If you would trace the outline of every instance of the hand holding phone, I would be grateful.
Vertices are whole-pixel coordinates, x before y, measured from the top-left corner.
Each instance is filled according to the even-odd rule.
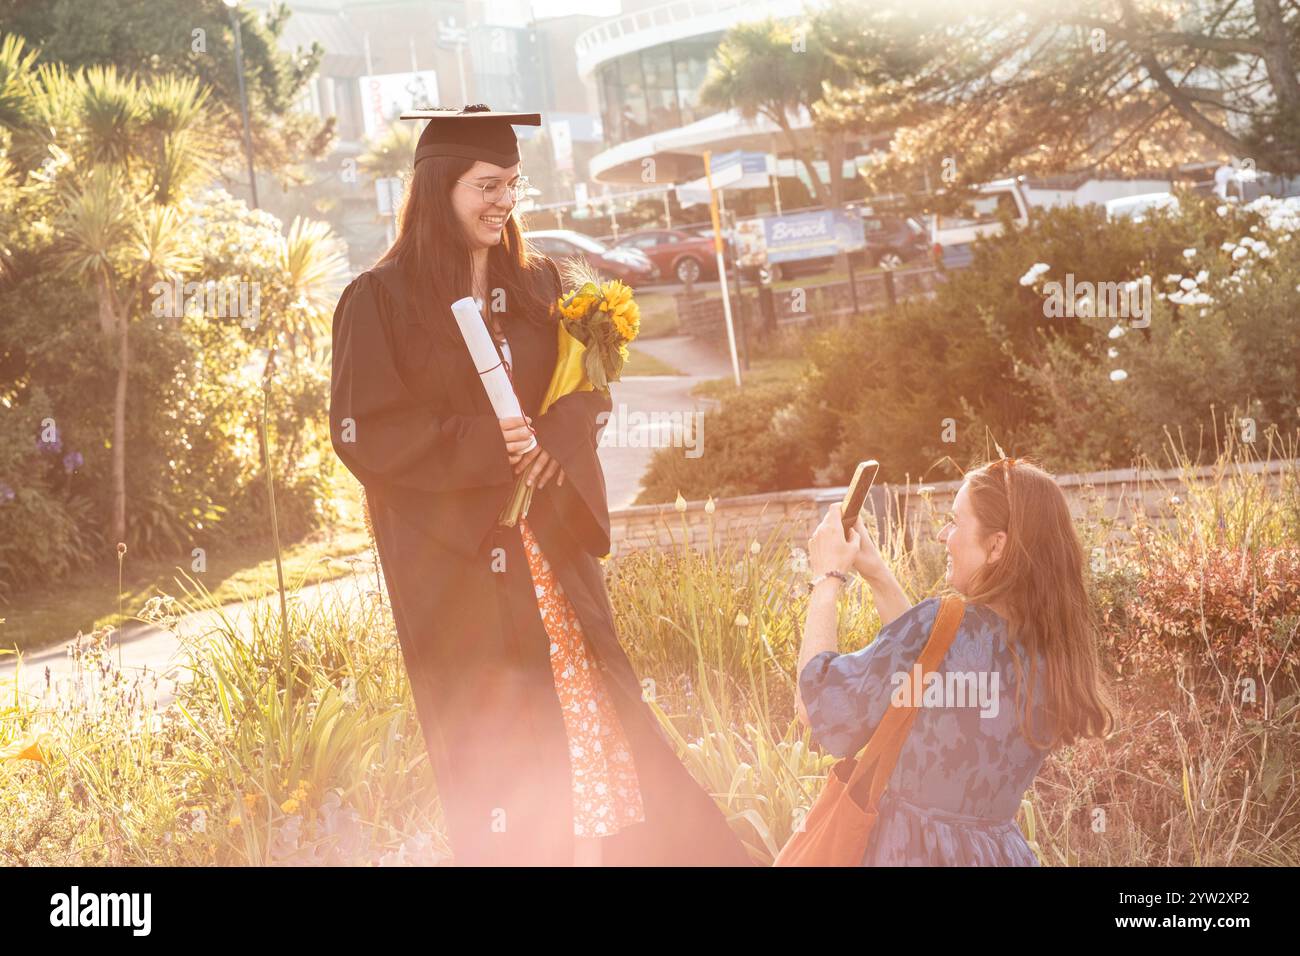
[[[848,540],[848,532],[854,525],[865,502],[879,468],[879,463],[874,460],[866,460],[858,464],[851,482],[841,503],[841,520],[846,540]]]

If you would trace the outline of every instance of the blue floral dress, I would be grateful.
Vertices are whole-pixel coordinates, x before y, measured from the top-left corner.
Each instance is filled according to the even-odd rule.
[[[800,674],[799,687],[817,746],[838,757],[854,755],[864,747],[892,699],[919,692],[921,705],[880,805],[880,813],[862,866],[1039,866],[1039,862],[1013,819],[1046,754],[1028,743],[1020,730],[1016,691],[1018,674],[1012,654],[1017,654],[1027,681],[1031,673],[1023,649],[1008,645],[1006,622],[987,606],[968,604],[957,634],[939,669],[949,693],[942,699],[924,696],[927,686],[913,669],[928,638],[940,603],[935,597],[918,604],[887,625],[869,646],[852,653],[825,652],[811,659]],[[1033,731],[1043,741],[1047,726],[1041,706],[1043,671],[1040,657],[1034,696]]]

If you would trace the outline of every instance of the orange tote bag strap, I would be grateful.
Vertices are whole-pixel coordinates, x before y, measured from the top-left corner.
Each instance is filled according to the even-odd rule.
[[[918,710],[916,701],[904,707],[889,706],[865,747],[856,758],[846,758],[835,765],[822,791],[805,818],[804,828],[794,833],[775,859],[775,866],[852,866],[858,864],[866,852],[877,817],[877,802],[887,786]],[[949,597],[942,600],[928,639],[918,659],[923,677],[936,670],[952,644],[965,609],[964,601],[958,597]]]
[[[888,783],[919,709],[919,702],[914,700],[904,707],[890,706],[876,731],[860,758],[848,788],[863,807],[875,808]],[[928,639],[918,659],[922,681],[938,668],[954,640],[965,609],[964,601],[960,597],[952,596],[942,599]],[[877,737],[882,737],[879,747],[875,747]],[[869,784],[864,780],[870,772]]]

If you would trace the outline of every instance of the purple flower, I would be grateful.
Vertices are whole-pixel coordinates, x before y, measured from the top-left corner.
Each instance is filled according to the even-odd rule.
[[[0,503],[6,503],[15,499],[15,492],[10,486],[4,483],[0,483]]]
[[[66,472],[73,473],[84,464],[84,459],[82,455],[79,451],[73,451],[63,456],[63,462]]]

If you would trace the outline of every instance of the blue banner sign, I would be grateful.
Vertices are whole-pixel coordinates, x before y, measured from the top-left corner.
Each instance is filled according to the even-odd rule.
[[[776,263],[833,256],[842,251],[849,252],[865,248],[865,235],[862,220],[856,211],[823,210],[779,216],[763,217],[764,238],[768,263]]]

